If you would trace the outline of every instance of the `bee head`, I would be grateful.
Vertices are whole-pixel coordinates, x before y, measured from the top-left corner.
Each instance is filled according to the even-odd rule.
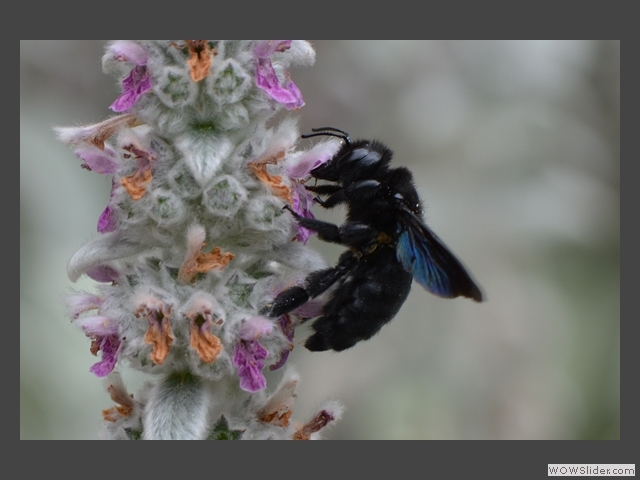
[[[302,139],[317,136],[334,136],[342,139],[345,143],[332,160],[311,171],[311,175],[316,178],[336,182],[345,185],[354,181],[376,177],[385,173],[392,156],[392,150],[382,143],[374,140],[358,140],[353,142],[345,131],[332,127],[322,127],[312,129],[313,133],[301,135]]]

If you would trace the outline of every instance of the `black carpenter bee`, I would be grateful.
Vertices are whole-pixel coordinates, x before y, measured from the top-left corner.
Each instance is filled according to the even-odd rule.
[[[332,160],[314,169],[310,174],[314,178],[332,183],[305,187],[319,196],[314,200],[326,209],[340,204],[347,204],[346,221],[340,226],[315,219],[303,218],[288,208],[301,226],[317,232],[319,239],[349,247],[340,257],[335,267],[312,272],[305,280],[304,286],[294,286],[283,291],[260,312],[270,317],[278,317],[292,311],[337,284],[323,308],[322,313],[312,324],[313,333],[304,343],[310,351],[344,350],[363,340],[369,339],[394,317],[408,296],[413,278],[431,293],[445,298],[468,297],[478,302],[482,301],[482,293],[461,264],[442,242],[423,222],[421,202],[410,171],[405,168],[389,168],[392,150],[378,141],[362,140],[352,141],[346,132],[332,127],[316,128],[302,138],[324,135],[339,137],[345,142]]]

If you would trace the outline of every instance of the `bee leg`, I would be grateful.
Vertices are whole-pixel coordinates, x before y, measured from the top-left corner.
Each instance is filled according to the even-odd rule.
[[[342,203],[346,203],[348,199],[345,195],[345,190],[341,188],[341,189],[332,194],[324,200],[321,204],[324,208],[331,208],[337,205]]]
[[[297,286],[291,287],[283,291],[269,304],[260,311],[260,314],[270,317],[278,317],[294,310],[311,299],[316,297],[324,292],[352,269],[357,262],[357,258],[352,252],[345,252],[336,267],[316,271],[311,273],[305,281],[306,287]]]
[[[283,208],[284,209],[288,210],[294,217],[294,218],[299,219],[303,218],[298,213],[293,210],[289,204],[285,204]]]
[[[259,311],[260,314],[268,317],[279,317],[291,311],[307,302],[310,298],[308,292],[302,287],[298,286],[294,286],[283,291],[269,304]]]
[[[325,208],[327,208],[326,204],[322,198],[318,196],[317,196],[313,198],[314,201],[320,205]]]
[[[299,225],[308,229],[316,232],[321,240],[339,244],[356,248],[360,248],[376,240],[378,233],[374,228],[364,223],[358,222],[348,222],[339,227],[331,223],[315,219],[302,217],[293,210],[288,204],[282,208],[289,210],[291,214],[295,217]]]
[[[339,228],[337,225],[322,221],[301,216],[292,209],[289,205],[285,205],[283,208],[288,210],[294,217],[297,221],[299,225],[314,231],[318,233],[319,237],[323,240],[335,243],[340,243],[340,237]]]
[[[376,240],[379,232],[372,227],[362,222],[347,222],[339,227],[334,224],[316,219],[306,218],[294,213],[295,218],[301,226],[316,232],[321,240],[360,249]],[[289,207],[285,207],[292,211]]]
[[[323,293],[341,278],[344,276],[356,265],[358,257],[351,251],[347,251],[342,254],[339,262],[335,267],[313,272],[307,277],[306,284],[306,289],[310,298],[314,298]]]

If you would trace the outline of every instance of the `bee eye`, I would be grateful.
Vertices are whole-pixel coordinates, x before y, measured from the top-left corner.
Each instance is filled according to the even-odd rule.
[[[402,194],[398,193],[397,192],[394,196],[394,198],[401,200],[404,200],[404,198]]]

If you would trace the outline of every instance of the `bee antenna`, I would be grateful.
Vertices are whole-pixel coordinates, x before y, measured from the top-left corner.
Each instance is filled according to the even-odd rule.
[[[312,128],[312,132],[328,131],[332,131],[336,132],[341,133],[346,136],[348,136],[348,133],[342,130],[335,127],[319,127],[315,128]]]
[[[352,145],[351,144],[351,140],[347,132],[334,127],[320,127],[310,129],[315,133],[301,135],[301,138],[308,138],[318,136],[332,136],[343,139],[348,146]]]

